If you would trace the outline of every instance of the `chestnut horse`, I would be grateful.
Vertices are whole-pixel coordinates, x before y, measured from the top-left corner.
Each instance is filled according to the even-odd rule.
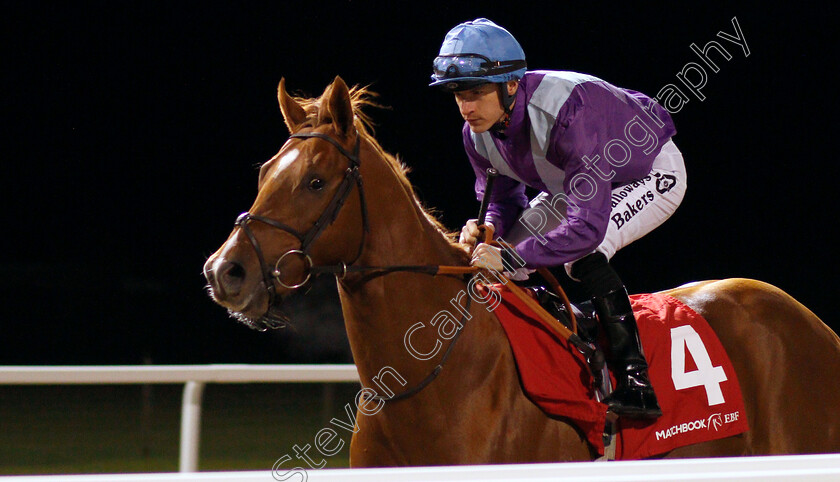
[[[468,265],[467,247],[454,243],[439,223],[421,207],[399,161],[385,153],[368,131],[360,108],[368,102],[364,89],[351,89],[338,77],[318,99],[290,98],[281,79],[278,95],[281,112],[292,136],[259,171],[259,192],[249,212],[242,215],[226,242],[208,259],[204,268],[213,299],[240,320],[257,328],[282,324],[281,300],[313,273],[328,272],[337,275],[343,313],[355,362],[363,387],[381,387],[386,373],[394,394],[414,387],[413,391],[372,411],[376,399],[362,399],[350,448],[351,466],[433,465],[592,460],[596,455],[575,427],[562,418],[548,416],[522,392],[511,348],[501,326],[492,313],[474,303],[455,345],[450,335],[429,327],[429,322],[466,288],[464,278],[393,270],[371,271],[368,266]],[[780,289],[758,281],[732,279],[696,283],[666,291],[706,317],[729,354],[742,388],[750,431],[738,436],[677,449],[665,456],[676,457],[840,452],[840,393],[833,376],[840,372],[840,339],[810,311]],[[412,332],[412,346],[435,355],[422,362],[408,353],[404,341],[407,330],[421,322],[425,328]],[[430,372],[447,356],[446,366],[433,381]],[[397,373],[407,382],[404,386],[395,382]]]

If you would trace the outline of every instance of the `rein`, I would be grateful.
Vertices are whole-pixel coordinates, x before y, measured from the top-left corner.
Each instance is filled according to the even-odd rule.
[[[374,272],[382,275],[397,272],[411,272],[435,276],[442,275],[474,275],[482,269],[474,266],[412,265],[364,266],[354,264],[361,256],[369,228],[368,214],[360,167],[360,136],[357,130],[353,152],[348,151],[335,139],[325,134],[313,132],[292,134],[290,138],[308,139],[315,138],[325,140],[337,148],[350,162],[343,179],[330,202],[319,217],[306,233],[302,233],[283,223],[267,217],[244,212],[235,220],[235,225],[241,228],[252,245],[260,263],[264,284],[269,297],[269,309],[277,299],[275,281],[285,288],[294,290],[303,287],[315,276],[326,273],[335,275],[340,281],[349,273]],[[310,255],[312,245],[329,225],[334,222],[355,184],[358,188],[363,229],[363,236],[353,262],[328,266],[315,266]],[[280,256],[272,269],[266,261],[258,240],[250,226],[250,222],[259,222],[292,235],[301,242],[300,248],[290,250]],[[507,280],[506,286],[519,298],[535,311],[545,326],[567,339],[585,354],[591,347],[578,337],[577,333],[566,328],[520,288]],[[368,398],[379,401],[396,401],[410,397],[422,390],[434,380],[442,370],[463,330],[472,303],[469,296],[460,321],[461,328],[456,332],[439,363],[428,376],[418,384],[397,395],[386,397],[376,395]],[[300,256],[305,264],[306,274],[303,280],[298,283],[287,284],[281,279],[280,263],[288,256]],[[282,322],[266,316],[261,322],[261,326],[252,326],[261,331],[283,327]],[[560,293],[573,320],[572,307],[561,288]],[[552,287],[559,288],[557,281],[550,274]]]
[[[315,132],[292,134],[289,138],[317,138],[327,141],[337,148],[339,152],[349,159],[351,164],[345,172],[345,177],[337,189],[331,201],[311,228],[305,233],[301,233],[288,225],[267,217],[246,212],[241,213],[234,224],[243,230],[255,250],[260,264],[265,286],[270,298],[269,305],[273,304],[277,296],[274,281],[286,289],[297,289],[306,285],[312,278],[322,274],[332,274],[342,280],[348,273],[369,272],[384,274],[395,272],[412,272],[433,275],[469,275],[478,272],[477,268],[466,266],[413,265],[367,266],[354,265],[362,253],[366,236],[369,232],[368,213],[360,168],[359,152],[360,148],[360,136],[357,131],[355,144],[352,152],[348,151],[333,138],[325,134]],[[359,191],[363,231],[363,237],[354,260],[349,263],[342,262],[336,265],[315,266],[310,255],[311,246],[327,227],[334,222],[355,184]],[[301,242],[300,248],[287,251],[278,258],[272,269],[266,261],[259,243],[249,224],[253,221],[259,222],[292,235]],[[287,283],[282,279],[281,264],[288,256],[300,256],[304,262],[306,274],[303,280],[297,283]],[[283,326],[278,323],[270,323],[265,328],[275,329]]]

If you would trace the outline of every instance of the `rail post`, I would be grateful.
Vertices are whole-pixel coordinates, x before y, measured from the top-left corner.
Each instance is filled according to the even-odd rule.
[[[180,441],[179,472],[197,472],[200,446],[201,407],[205,382],[187,381],[184,387],[182,406]]]

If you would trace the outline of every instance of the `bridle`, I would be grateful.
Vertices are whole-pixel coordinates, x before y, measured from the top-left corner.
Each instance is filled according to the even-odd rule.
[[[251,243],[258,257],[266,290],[269,296],[269,308],[273,305],[277,296],[274,281],[288,289],[296,289],[308,284],[314,271],[322,271],[324,267],[314,267],[310,254],[312,245],[329,225],[334,222],[351,191],[354,184],[358,187],[362,218],[363,235],[355,258],[350,264],[354,263],[361,255],[369,227],[366,202],[364,195],[362,178],[359,168],[360,135],[357,131],[353,151],[349,152],[334,138],[322,133],[311,132],[292,134],[289,138],[316,138],[322,139],[332,144],[346,157],[350,160],[350,166],[346,169],[344,178],[329,203],[320,216],[305,234],[283,223],[266,217],[245,212],[238,216],[235,225],[240,227]],[[299,240],[301,244],[299,248],[290,250],[280,256],[271,270],[266,260],[259,243],[249,223],[253,221],[257,221],[290,234]],[[290,256],[301,256],[306,270],[304,279],[298,283],[287,284],[282,278],[280,267],[283,261]],[[266,328],[279,328],[282,324],[268,319]],[[339,267],[343,267],[346,275],[346,266],[343,262]]]
[[[432,265],[380,266],[356,266],[355,263],[361,255],[369,229],[368,213],[360,170],[360,136],[357,130],[353,151],[349,152],[335,139],[325,134],[313,132],[292,134],[290,138],[308,139],[317,138],[327,141],[338,149],[350,162],[350,166],[346,169],[344,178],[327,206],[319,217],[306,233],[302,233],[283,223],[266,217],[245,212],[238,216],[235,225],[241,228],[251,243],[259,260],[265,286],[269,296],[269,311],[277,296],[274,281],[288,289],[297,289],[307,284],[312,277],[324,273],[333,273],[341,280],[349,272],[377,271],[383,274],[398,271],[406,271],[430,274],[468,275],[477,272],[476,268]],[[334,222],[350,193],[354,184],[358,187],[363,231],[363,235],[356,255],[353,261],[331,266],[314,266],[310,255],[312,245],[329,225]],[[249,224],[254,221],[262,223],[290,234],[299,240],[301,244],[299,248],[290,250],[280,256],[272,269],[267,262],[259,243]],[[451,353],[467,319],[472,299],[468,297],[466,306],[460,322],[461,328],[456,333],[435,369],[421,382],[399,394],[386,397],[378,395],[369,398],[375,400],[394,401],[410,397],[422,390],[437,377]],[[306,273],[303,280],[298,283],[288,284],[283,281],[280,266],[285,258],[292,255],[301,256],[304,262]],[[281,321],[268,317],[261,320],[261,325],[249,325],[262,331],[283,326]]]
[[[400,271],[435,275],[447,275],[470,276],[479,270],[475,266],[413,265],[361,266],[354,264],[361,256],[369,229],[368,213],[360,170],[360,134],[356,129],[356,138],[352,153],[344,148],[336,139],[325,134],[315,132],[291,134],[290,138],[306,139],[317,138],[324,140],[336,147],[340,153],[350,161],[350,166],[346,169],[344,178],[326,208],[305,234],[283,223],[266,217],[245,212],[239,215],[235,224],[243,230],[256,252],[261,268],[264,284],[269,296],[269,311],[277,298],[275,282],[288,289],[298,289],[307,284],[315,274],[331,273],[341,280],[350,272],[376,272],[384,274]],[[350,193],[354,184],[358,187],[363,230],[362,239],[353,262],[328,266],[315,266],[310,255],[312,245],[329,225],[334,222]],[[272,269],[266,261],[259,243],[249,224],[254,220],[290,234],[301,242],[300,248],[290,250],[280,256]],[[399,394],[388,396],[375,395],[367,398],[379,401],[394,401],[411,397],[429,385],[441,372],[463,330],[468,317],[472,298],[468,296],[460,321],[460,327],[452,338],[439,363],[421,382]],[[303,281],[287,285],[281,278],[280,265],[285,258],[292,255],[302,256],[306,272]],[[283,322],[268,317],[261,320],[262,326],[250,326],[261,331],[283,327]],[[569,332],[566,337],[581,349],[590,349],[575,333]],[[520,299],[537,311],[542,310],[535,302],[525,299],[519,293]],[[571,306],[563,293],[568,312],[572,312]]]
[[[354,264],[361,256],[369,229],[368,212],[360,169],[360,136],[357,130],[353,152],[348,151],[335,139],[325,134],[315,132],[291,134],[290,138],[317,138],[327,141],[338,149],[350,162],[343,180],[335,192],[332,199],[320,216],[305,234],[283,223],[266,217],[245,212],[239,215],[234,224],[242,229],[252,245],[259,261],[265,287],[269,296],[269,308],[273,305],[277,296],[274,282],[288,289],[297,289],[303,287],[314,277],[325,273],[333,274],[342,280],[348,273],[359,272],[377,272],[381,274],[403,271],[435,275],[469,275],[477,272],[477,268],[464,266],[416,265],[362,266]],[[363,233],[355,258],[348,263],[342,262],[335,265],[314,265],[310,255],[312,245],[325,229],[334,222],[350,193],[354,184],[358,186]],[[252,221],[260,222],[290,234],[299,240],[301,244],[300,248],[290,250],[281,255],[272,267],[267,263],[261,247],[250,225]],[[302,281],[290,284],[284,282],[280,268],[282,262],[289,256],[301,256],[306,272]],[[256,329],[279,328],[284,325],[278,320],[267,319]]]

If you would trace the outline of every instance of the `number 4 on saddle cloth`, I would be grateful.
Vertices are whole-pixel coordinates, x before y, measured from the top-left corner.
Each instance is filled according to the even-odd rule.
[[[677,299],[663,294],[639,294],[630,297],[649,367],[649,375],[663,412],[662,416],[654,420],[619,419],[616,446],[616,460],[648,458],[687,445],[728,437],[745,432],[748,428],[741,392],[734,369],[722,345],[704,318]],[[567,418],[576,424],[599,454],[604,454],[603,432],[605,427],[607,406],[595,399],[595,383],[584,356],[566,340],[544,327],[530,309],[500,283],[483,288],[501,294],[501,302],[495,305],[494,312],[508,336],[526,395],[546,413]]]

